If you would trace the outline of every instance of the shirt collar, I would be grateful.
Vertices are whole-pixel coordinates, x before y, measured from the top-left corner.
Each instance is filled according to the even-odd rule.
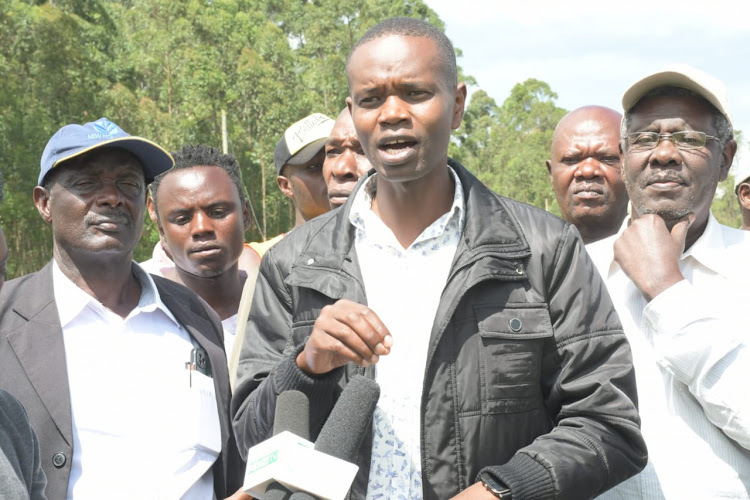
[[[450,209],[430,226],[430,231],[423,232],[411,245],[411,247],[425,240],[436,236],[442,233],[453,218],[458,216],[458,233],[462,234],[465,223],[465,205],[463,188],[457,173],[448,164],[448,168],[455,185],[453,202]],[[371,231],[376,228],[371,227],[375,217],[379,219],[372,210],[372,189],[368,186],[375,181],[377,173],[372,175],[365,180],[354,195],[354,199],[349,216],[350,223],[361,232]]]
[[[720,224],[715,218],[710,211],[705,229],[701,235],[689,249],[682,254],[681,260],[691,257],[707,268],[726,277],[730,276],[724,268],[726,261],[723,251],[725,247],[722,229]],[[727,271],[731,274],[731,269]]]
[[[63,273],[56,261],[53,260],[53,290],[61,324],[63,328],[80,314],[86,307],[90,307],[96,311],[102,311],[108,309],[78,286]],[[137,306],[131,311],[126,320],[142,312],[145,313],[152,312],[158,309],[162,310],[173,322],[179,326],[178,322],[172,313],[162,301],[152,277],[142,269],[136,262],[132,262],[132,269],[134,276],[138,279],[141,286],[141,295]]]

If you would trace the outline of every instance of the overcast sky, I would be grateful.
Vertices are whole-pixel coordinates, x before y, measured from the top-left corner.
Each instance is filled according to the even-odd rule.
[[[532,77],[547,82],[558,96],[557,105],[569,110],[588,104],[601,104],[621,111],[620,99],[624,91],[639,77],[675,61],[691,64],[719,78],[726,84],[734,128],[745,131],[746,143],[750,136],[750,0],[705,0],[699,1],[629,0],[620,2],[600,0],[424,0],[445,23],[447,35],[463,53],[459,63],[466,73],[475,77],[479,86],[501,105],[515,84]],[[743,171],[750,171],[750,152],[744,147],[740,164]]]

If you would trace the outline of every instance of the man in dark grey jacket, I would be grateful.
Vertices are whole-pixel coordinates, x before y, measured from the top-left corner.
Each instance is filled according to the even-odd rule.
[[[382,389],[372,426],[358,454],[360,470],[352,488],[353,498],[590,498],[638,472],[646,462],[646,450],[640,434],[631,354],[612,305],[574,227],[539,210],[495,195],[457,163],[446,158],[451,130],[460,126],[466,94],[465,84],[457,84],[454,51],[446,36],[428,24],[411,19],[391,19],[371,29],[355,47],[348,62],[349,104],[357,132],[375,173],[362,180],[343,208],[320,217],[297,229],[267,254],[262,263],[231,408],[241,453],[271,435],[277,394],[294,388],[310,395],[311,433],[315,436],[350,377],[362,373],[377,380]]]
[[[226,498],[240,488],[244,464],[238,454],[229,418],[230,388],[220,320],[207,304],[185,287],[146,273],[131,259],[143,226],[146,184],[174,165],[172,157],[159,146],[143,138],[131,136],[105,118],[82,125],[69,124],[52,136],[43,154],[38,182],[33,193],[37,210],[53,231],[53,260],[40,271],[8,281],[0,293],[0,385],[22,403],[39,440],[41,466],[47,478],[45,494],[50,500],[69,498],[103,498],[113,495],[122,498]]]

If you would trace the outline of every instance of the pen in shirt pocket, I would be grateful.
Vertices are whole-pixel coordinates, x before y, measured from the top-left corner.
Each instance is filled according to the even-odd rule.
[[[201,373],[209,378],[212,377],[210,361],[206,351],[200,347],[194,347],[190,354],[190,361],[185,363],[186,369],[188,369],[190,373],[190,387],[192,387],[192,376],[194,371]]]

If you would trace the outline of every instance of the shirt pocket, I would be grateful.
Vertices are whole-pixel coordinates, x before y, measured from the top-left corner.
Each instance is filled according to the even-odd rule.
[[[528,411],[540,407],[543,403],[541,379],[542,355],[545,341],[553,335],[549,313],[545,304],[514,304],[498,310],[497,306],[475,306],[475,313],[477,317],[480,343],[479,356],[479,372],[482,391],[482,413],[508,413]]]

